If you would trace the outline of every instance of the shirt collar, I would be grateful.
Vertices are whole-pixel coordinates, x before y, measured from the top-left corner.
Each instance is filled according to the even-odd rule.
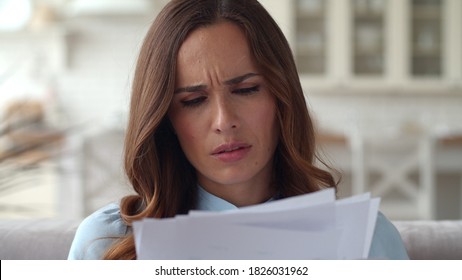
[[[236,209],[239,208],[229,202],[210,193],[206,191],[203,187],[199,186],[198,187],[198,193],[197,210],[216,211],[222,211]]]
[[[213,211],[218,211],[233,210],[238,209],[238,207],[231,203],[210,193],[204,189],[204,188],[199,185],[198,186],[198,197],[197,206],[196,210]],[[275,198],[270,198],[267,202],[275,200]]]

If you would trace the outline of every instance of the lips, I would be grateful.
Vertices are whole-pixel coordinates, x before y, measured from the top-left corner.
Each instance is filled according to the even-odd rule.
[[[219,154],[232,152],[241,149],[245,149],[250,147],[250,145],[243,143],[230,143],[228,144],[224,144],[219,146],[215,149],[213,150],[212,155],[216,155]]]
[[[228,143],[219,146],[213,150],[212,155],[213,156],[218,159],[224,162],[232,162],[237,161],[245,157],[250,150],[251,149],[251,145],[244,143]]]

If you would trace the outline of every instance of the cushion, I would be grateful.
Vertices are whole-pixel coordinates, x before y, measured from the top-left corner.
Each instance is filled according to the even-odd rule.
[[[66,259],[79,222],[61,220],[41,219],[39,220],[4,220],[0,221],[0,242],[1,246],[0,253],[0,259],[5,260],[20,260],[24,259],[33,260],[37,259],[46,260],[51,260]]]
[[[452,221],[419,221],[401,221],[393,222],[399,231],[405,244],[408,254],[411,259],[440,259],[444,260],[455,259],[462,260],[462,220]]]

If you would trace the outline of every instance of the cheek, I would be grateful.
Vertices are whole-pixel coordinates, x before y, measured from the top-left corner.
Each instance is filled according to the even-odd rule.
[[[195,141],[198,137],[197,134],[199,129],[195,125],[194,119],[186,116],[182,116],[173,114],[170,114],[170,120],[175,133],[178,139],[183,150],[194,145]]]
[[[279,134],[279,124],[277,120],[276,113],[276,108],[273,102],[269,102],[262,105],[259,110],[253,110],[253,114],[249,117],[252,122],[252,126],[255,131],[259,131],[260,137],[262,137],[261,141],[265,143],[265,148],[268,152],[272,152],[276,143],[278,142]]]
[[[264,126],[267,132],[271,136],[273,136],[278,133],[279,129],[278,128],[279,126],[277,121],[275,104],[272,102],[268,102],[267,106],[264,107],[260,113],[260,119],[261,123],[265,124]]]

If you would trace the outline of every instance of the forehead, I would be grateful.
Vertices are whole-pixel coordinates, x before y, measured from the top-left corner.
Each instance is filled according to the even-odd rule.
[[[209,69],[212,68],[222,71],[226,69],[232,72],[232,69],[250,68],[254,68],[253,60],[247,40],[246,36],[239,26],[233,23],[227,22],[221,22],[208,26],[199,28],[190,33],[180,48],[177,59],[177,64],[178,74],[192,70],[197,72],[205,68]]]

